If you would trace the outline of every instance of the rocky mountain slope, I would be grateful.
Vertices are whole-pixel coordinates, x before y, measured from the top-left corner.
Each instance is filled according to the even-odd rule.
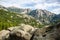
[[[28,14],[30,15],[41,21],[42,23],[47,24],[51,24],[49,23],[53,20],[50,19],[54,19],[52,18],[56,15],[55,14],[45,10],[37,9],[32,11]]]
[[[60,14],[56,15],[55,15],[52,20],[55,24],[56,23],[60,22]]]
[[[38,20],[44,24],[50,24],[55,22],[55,19],[56,21],[58,18],[60,21],[60,17],[59,19],[60,16],[58,17],[57,18],[57,19],[56,18],[57,15],[46,10],[38,9],[33,10],[29,9],[22,9],[14,7],[8,7],[7,9],[12,12],[15,12],[25,14],[29,15],[33,17],[37,20]]]

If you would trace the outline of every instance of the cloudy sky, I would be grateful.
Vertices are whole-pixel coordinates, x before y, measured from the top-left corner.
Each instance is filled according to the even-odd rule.
[[[57,14],[60,14],[60,0],[0,0],[0,5],[7,6],[5,7],[13,6],[21,8],[26,8],[37,9],[41,9],[50,11]]]

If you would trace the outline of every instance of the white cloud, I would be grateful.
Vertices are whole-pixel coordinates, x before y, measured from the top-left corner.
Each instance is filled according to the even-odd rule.
[[[32,0],[32,2],[38,3],[42,3],[46,1],[47,0]]]
[[[47,7],[43,4],[37,4],[33,7],[36,9],[45,9]]]
[[[48,9],[49,7],[60,6],[60,4],[56,2],[57,3],[45,3],[41,4],[37,4],[33,7],[40,9]]]
[[[59,8],[52,10],[52,12],[56,14],[60,14],[60,8]]]

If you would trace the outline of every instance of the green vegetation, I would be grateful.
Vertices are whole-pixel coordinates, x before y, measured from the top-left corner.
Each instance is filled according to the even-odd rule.
[[[40,27],[40,23],[38,22],[32,17],[25,14],[20,14],[8,11],[3,10],[5,9],[0,9],[0,30],[5,29],[9,28],[7,27],[18,26],[22,23],[30,25],[34,27]]]

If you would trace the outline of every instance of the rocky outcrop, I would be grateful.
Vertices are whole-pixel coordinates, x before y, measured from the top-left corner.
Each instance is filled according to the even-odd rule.
[[[21,26],[8,28],[9,29],[0,31],[0,40],[60,40],[60,23],[56,24],[58,25],[50,26],[46,26],[42,28],[38,29],[40,28],[35,28],[29,25],[21,24]]]
[[[29,25],[22,24],[19,26],[15,27],[11,27],[6,30],[4,30],[0,31],[0,40],[30,40],[30,39],[32,36],[34,32],[37,28],[35,28]]]

